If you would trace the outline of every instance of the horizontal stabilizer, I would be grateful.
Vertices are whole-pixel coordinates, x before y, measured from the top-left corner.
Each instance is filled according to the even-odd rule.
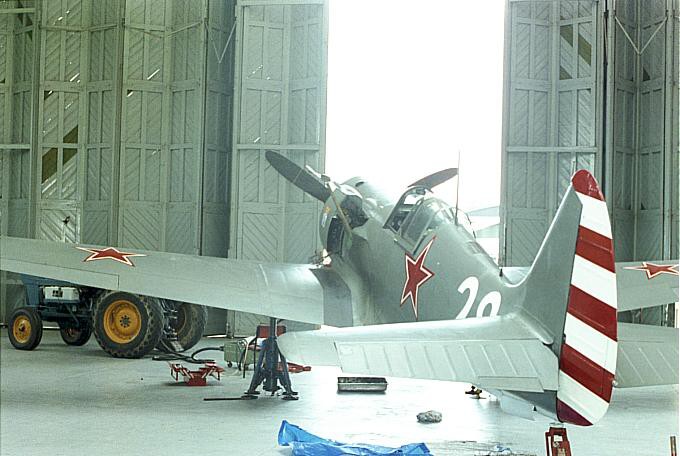
[[[289,361],[307,365],[339,365],[345,373],[445,380],[471,383],[485,389],[506,389],[515,391],[538,392],[557,389],[557,358],[524,324],[514,317],[496,317],[488,318],[381,325],[289,333],[279,338],[279,346]]]
[[[621,263],[616,263],[618,299],[618,312],[629,310],[639,309],[663,305],[680,301],[679,292],[678,260],[666,261],[641,261]]]
[[[633,324],[619,323],[619,351],[616,370],[616,388],[678,384],[679,379],[678,366],[679,352],[678,348],[679,332],[677,328]]]
[[[617,312],[648,308],[680,301],[679,288],[680,284],[678,274],[673,271],[678,271],[678,260],[655,261],[617,262],[615,266],[617,281]],[[502,267],[503,276],[511,283],[516,284],[521,282],[527,275],[530,269],[529,267]]]

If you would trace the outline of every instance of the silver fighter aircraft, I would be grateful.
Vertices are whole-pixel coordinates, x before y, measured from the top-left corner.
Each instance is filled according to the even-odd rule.
[[[0,270],[57,280],[76,286],[89,299],[86,309],[99,344],[113,356],[134,357],[146,355],[160,340],[167,302],[195,304],[249,312],[333,327],[282,335],[278,345],[289,361],[310,365],[335,365],[350,373],[468,382],[499,396],[503,410],[528,417],[537,411],[564,422],[589,426],[604,417],[614,388],[678,383],[678,329],[617,323],[618,311],[678,301],[678,262],[615,263],[611,229],[606,203],[595,179],[585,170],[575,173],[533,264],[528,268],[499,268],[476,242],[461,213],[438,199],[431,189],[457,175],[455,168],[441,171],[412,183],[396,202],[371,183],[355,177],[341,185],[310,169],[303,169],[277,152],[267,151],[267,160],[287,180],[323,203],[320,220],[322,255],[315,265],[274,264],[106,247],[84,246],[5,237],[0,240]],[[31,348],[30,326],[36,316],[24,308],[19,310],[24,326],[10,321],[9,336],[27,338],[25,348]]]

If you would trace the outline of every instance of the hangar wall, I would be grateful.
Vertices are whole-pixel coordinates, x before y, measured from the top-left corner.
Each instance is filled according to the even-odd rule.
[[[306,261],[317,246],[316,223],[317,204],[286,183],[266,164],[262,153],[267,147],[287,153],[295,160],[323,170],[324,156],[327,11],[323,1],[246,0],[241,2],[210,0],[54,0],[47,2],[13,1],[0,3],[0,235],[5,235],[183,253],[275,261]],[[11,309],[24,298],[15,280],[4,278],[0,292],[0,308]],[[246,326],[254,320],[244,315],[236,319]]]
[[[613,1],[518,1],[507,2],[506,31],[503,154],[501,261],[506,265],[528,265],[535,255],[573,172],[582,168],[590,170],[602,183],[612,217],[617,260],[678,258],[678,38],[678,0],[625,0]]]

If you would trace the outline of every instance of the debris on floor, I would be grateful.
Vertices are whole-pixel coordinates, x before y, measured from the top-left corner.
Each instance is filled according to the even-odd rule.
[[[369,392],[373,393],[378,392],[385,392],[387,388],[387,380],[382,377],[350,377],[342,376],[337,378],[337,392]]]
[[[418,422],[423,423],[437,423],[442,421],[442,414],[437,411],[431,410],[426,412],[422,412],[417,415]]]
[[[398,448],[393,448],[374,445],[360,444],[346,444],[319,437],[310,433],[295,425],[291,424],[284,420],[281,425],[278,436],[278,443],[282,446],[292,446],[293,456],[337,456],[342,455],[365,456],[390,456],[431,455],[427,446],[423,443],[415,443],[402,446]]]

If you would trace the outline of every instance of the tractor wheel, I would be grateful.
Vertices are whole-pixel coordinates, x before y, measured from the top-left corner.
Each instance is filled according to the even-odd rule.
[[[12,314],[9,323],[9,329],[8,333],[11,344],[17,349],[22,350],[33,350],[38,346],[41,340],[43,331],[42,324],[42,318],[35,308],[29,307],[22,307],[15,310]]]
[[[158,301],[154,298],[123,292],[108,292],[99,296],[93,306],[93,328],[95,337],[102,349],[114,357],[123,358],[141,358],[153,350],[159,341],[162,334],[164,317],[162,309]]]
[[[174,305],[177,312],[177,317],[175,321],[171,320],[170,324],[177,334],[177,341],[183,350],[180,351],[185,351],[195,346],[202,337],[206,324],[208,313],[207,307],[193,304],[177,302],[175,303],[168,301],[172,305]],[[162,339],[162,345],[166,345],[171,347],[173,346]]]
[[[81,346],[86,344],[89,340],[92,333],[92,329],[90,323],[81,323],[81,327],[76,328],[76,327],[64,325],[60,323],[60,334],[62,339],[67,345],[76,346]]]

